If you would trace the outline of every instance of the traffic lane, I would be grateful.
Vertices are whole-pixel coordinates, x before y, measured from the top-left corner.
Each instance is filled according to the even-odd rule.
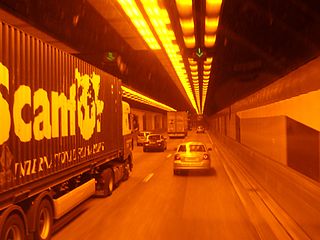
[[[149,183],[152,187],[153,194],[149,196],[144,206],[140,210],[142,224],[138,226],[139,232],[144,235],[142,239],[151,237],[157,239],[259,239],[257,233],[250,221],[220,162],[217,154],[212,152],[212,160],[213,174],[203,175],[190,172],[181,176],[172,176],[172,162],[167,162],[154,176]],[[207,135],[199,135],[189,134],[190,140],[198,140],[208,143],[209,139]],[[148,216],[156,216],[156,218],[148,218]]]
[[[79,207],[81,210],[81,214],[72,220],[74,221],[65,224],[53,237],[53,239],[81,239],[79,238],[90,239],[91,234],[100,234],[100,228],[104,228],[98,223],[104,219],[104,215],[108,216],[108,219],[112,221],[113,217],[112,216],[122,209],[122,206],[131,201],[132,196],[138,194],[139,190],[150,177],[150,174],[161,165],[163,161],[165,161],[170,153],[170,151],[160,152],[151,152],[145,153],[142,151],[142,147],[135,147],[133,153],[133,158],[134,166],[133,171],[128,181],[121,182],[119,187],[115,189],[111,197],[105,198],[91,198]],[[107,236],[105,232],[102,230],[102,236]]]
[[[172,158],[168,157],[168,151],[163,153],[141,153],[140,157],[135,156],[136,167],[129,181],[123,183],[113,194],[111,198],[103,199],[94,199],[89,202],[88,210],[82,214],[56,235],[54,239],[134,239],[144,239],[148,238],[163,239],[250,239],[259,239],[249,220],[218,159],[214,156],[212,164],[215,170],[215,175],[190,174],[179,176],[172,176]],[[173,147],[183,140],[179,139],[170,139],[168,143]],[[206,141],[205,135],[199,135],[198,140]],[[196,140],[197,135],[187,137]],[[150,173],[154,173],[150,178]]]
[[[163,160],[168,157],[170,157],[173,155],[178,144],[184,141],[184,139],[171,139],[167,138],[167,148],[168,149],[163,152],[152,151],[148,152],[143,152],[143,146],[138,146],[133,149],[133,162],[134,168],[133,170],[135,174],[144,175],[148,173],[153,167],[154,165],[159,166],[161,165],[161,159]],[[159,159],[155,161],[154,160],[154,159]]]

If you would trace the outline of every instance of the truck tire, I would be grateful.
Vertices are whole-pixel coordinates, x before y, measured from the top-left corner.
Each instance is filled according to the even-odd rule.
[[[127,160],[125,164],[125,168],[124,171],[125,171],[124,175],[123,180],[128,180],[131,174],[132,170],[132,169],[131,165],[130,160]]]
[[[103,187],[104,193],[103,195],[106,196],[110,196],[112,194],[114,187],[114,176],[113,172],[111,168],[107,168],[102,172],[102,176],[101,174],[104,183],[102,187]]]
[[[34,239],[37,240],[44,240],[51,239],[53,222],[53,208],[51,203],[48,199],[44,198],[40,203],[37,209],[36,210],[36,223],[34,235]]]
[[[25,225],[24,221],[19,214],[14,214],[16,213],[9,215],[4,224],[2,230],[0,238],[2,240],[22,240],[26,239]]]

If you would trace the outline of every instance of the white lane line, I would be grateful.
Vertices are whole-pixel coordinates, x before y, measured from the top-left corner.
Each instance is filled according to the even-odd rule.
[[[171,154],[169,154],[168,153],[167,158],[169,158],[173,155]]]
[[[151,173],[147,175],[143,180],[143,182],[147,182],[153,177],[154,173]]]

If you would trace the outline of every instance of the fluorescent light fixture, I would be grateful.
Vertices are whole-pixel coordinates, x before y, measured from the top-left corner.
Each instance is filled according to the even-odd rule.
[[[118,0],[118,2],[122,8],[123,10],[130,19],[142,37],[148,45],[152,50],[157,50],[161,49],[161,48],[154,36],[143,16],[136,3],[135,0]]]
[[[205,66],[206,65],[210,64],[211,65],[213,58],[211,57],[207,58],[206,59],[204,62]]]
[[[197,65],[190,65],[190,70],[193,71],[197,71],[198,68]]]
[[[189,18],[191,19],[180,19],[180,23],[182,30],[182,31],[185,36],[189,35],[193,35],[194,33],[194,25],[193,18]]]
[[[220,10],[222,2],[222,0],[206,0],[206,12],[207,16],[210,15],[219,15]]]
[[[192,17],[192,0],[176,0],[176,3],[179,14],[181,18]]]
[[[173,49],[177,49],[178,45],[175,43],[176,39],[173,31],[171,28],[171,23],[168,14],[167,10],[165,8],[161,9],[157,0],[140,0],[145,11],[156,33],[162,44],[162,45],[170,60],[174,69],[178,76],[181,83],[184,88],[191,103],[198,114],[199,108],[197,107],[190,83],[188,79],[185,74],[181,74],[180,70],[185,70],[185,67],[183,63],[177,64],[177,59],[182,61],[182,57],[180,52],[171,51]],[[190,5],[190,1],[188,4]],[[192,7],[192,0],[191,5]]]
[[[203,68],[205,71],[210,71],[211,67],[211,65],[204,65]]]
[[[218,25],[219,21],[219,18],[217,17],[218,18],[213,18],[205,17],[205,30],[206,34],[214,34],[217,30]]]
[[[205,34],[204,38],[204,42],[206,47],[213,47],[215,43],[216,37],[215,35],[209,35]]]
[[[191,36],[183,36],[184,42],[187,48],[194,48],[195,46],[195,36],[193,35]]]
[[[197,61],[193,60],[195,59],[189,58],[188,57],[189,64],[193,66],[196,65],[197,65]]]
[[[121,86],[122,90],[122,93],[123,97],[139,102],[155,107],[166,111],[176,111],[175,109],[168,106],[159,102],[133,90],[128,88],[124,86]]]

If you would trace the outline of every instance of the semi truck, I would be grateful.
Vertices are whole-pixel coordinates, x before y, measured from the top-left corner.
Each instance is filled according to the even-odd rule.
[[[0,21],[0,151],[0,239],[51,239],[54,224],[83,201],[94,195],[107,196],[111,194],[115,185],[128,178],[132,169],[132,150],[133,144],[130,116],[130,105],[122,100],[121,81],[117,78],[10,25]]]
[[[171,111],[167,112],[167,129],[168,135],[170,138],[177,137],[183,137],[183,138],[187,136],[188,128],[188,113],[184,111]]]

